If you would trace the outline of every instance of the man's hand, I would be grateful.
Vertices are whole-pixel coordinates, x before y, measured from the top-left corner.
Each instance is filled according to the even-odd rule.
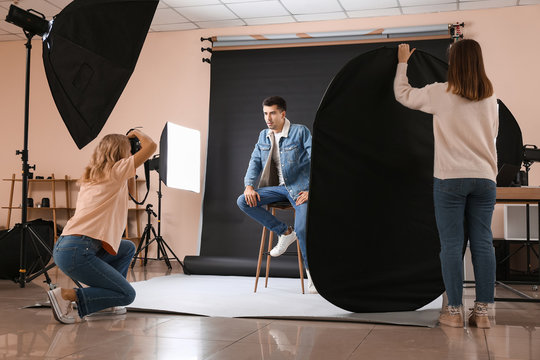
[[[254,190],[253,186],[246,186],[244,193],[246,203],[251,207],[253,207],[257,206],[257,202],[260,201],[260,195]]]
[[[398,46],[398,62],[401,63],[407,63],[409,59],[412,54],[416,49],[414,47],[411,51],[409,45],[404,43]]]
[[[301,191],[299,194],[299,195],[296,200],[296,204],[297,206],[302,204],[308,201],[309,193],[309,191]]]

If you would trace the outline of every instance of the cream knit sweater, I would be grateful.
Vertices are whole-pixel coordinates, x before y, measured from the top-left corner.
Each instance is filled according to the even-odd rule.
[[[447,91],[447,83],[434,83],[421,88],[414,88],[409,85],[407,75],[407,63],[399,63],[394,81],[394,92],[397,101],[409,108],[422,111],[433,115],[434,149],[434,177],[441,179],[460,178],[484,178],[496,181],[497,169],[497,157],[495,140],[498,132],[498,108],[495,94],[480,101],[472,101]]]

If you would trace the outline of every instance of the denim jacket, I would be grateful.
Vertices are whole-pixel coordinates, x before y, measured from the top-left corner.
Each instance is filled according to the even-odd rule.
[[[290,196],[295,200],[301,191],[307,191],[309,187],[310,165],[312,138],[309,130],[306,126],[297,124],[292,124],[286,118],[280,141],[280,163],[285,184]],[[257,187],[276,186],[280,184],[274,183],[268,183],[265,177],[267,165],[270,165],[270,161],[273,147],[274,137],[269,135],[270,129],[265,129],[260,133],[258,141],[252,153],[251,157],[244,181],[245,186],[251,186],[255,187],[256,180],[261,176],[260,182]]]

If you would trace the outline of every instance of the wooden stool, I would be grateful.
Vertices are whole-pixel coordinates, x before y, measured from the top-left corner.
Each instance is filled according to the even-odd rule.
[[[256,275],[254,292],[256,292],[258,284],[262,262],[267,232],[269,232],[269,238],[267,254],[266,265],[266,271],[265,288],[267,288],[271,256],[270,252],[272,248],[274,232],[270,231],[265,227],[263,227],[258,260]],[[285,210],[293,210],[294,213],[294,207],[288,202],[276,202],[276,203],[267,204],[267,208],[275,217],[276,209]],[[303,269],[302,256],[300,248],[298,238],[296,241],[297,246],[297,250],[299,269],[302,292],[304,295],[304,276]]]

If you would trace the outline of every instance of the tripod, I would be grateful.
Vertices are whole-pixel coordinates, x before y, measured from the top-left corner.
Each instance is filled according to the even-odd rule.
[[[27,220],[28,190],[28,181],[30,169],[35,169],[35,165],[31,166],[28,163],[28,137],[29,113],[30,66],[31,52],[32,47],[31,40],[35,34],[25,31],[27,39],[25,46],[27,50],[26,67],[25,96],[24,119],[24,141],[23,150],[17,150],[15,155],[21,155],[22,165],[22,182],[21,223],[10,229],[6,235],[18,227],[21,227],[20,246],[20,257],[19,276],[15,281],[19,283],[20,287],[25,287],[26,283],[31,281],[42,274],[44,274],[48,285],[52,290],[51,280],[47,272],[56,265],[52,263],[46,267],[45,262],[38,250],[38,245],[42,247],[52,256],[52,251]],[[29,272],[27,269],[27,257],[26,255],[27,241],[30,241],[31,245],[38,255],[36,263],[32,264]],[[38,266],[41,269],[29,277],[28,273],[32,274],[33,270]]]
[[[161,235],[161,200],[162,196],[161,189],[161,180],[159,181],[158,198],[158,216],[157,214],[158,224],[158,229],[157,234],[151,222],[151,216],[157,217],[152,208],[152,204],[147,204],[145,211],[147,214],[147,224],[140,239],[138,247],[130,267],[133,268],[137,259],[139,254],[144,250],[143,266],[147,266],[148,254],[148,246],[156,240],[157,246],[157,260],[164,260],[169,270],[172,268],[166,248],[167,248],[181,266],[185,274],[189,274],[186,270],[183,263],[179,259],[165,241]],[[151,233],[154,237],[150,240],[150,235]]]

